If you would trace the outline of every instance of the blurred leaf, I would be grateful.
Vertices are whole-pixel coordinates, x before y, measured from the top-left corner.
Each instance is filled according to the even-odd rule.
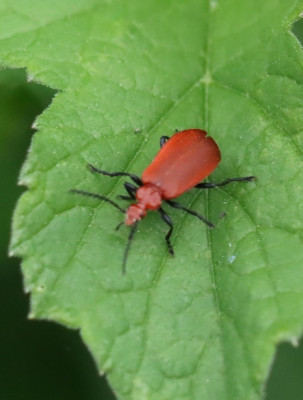
[[[0,4],[0,57],[6,65],[27,66],[29,77],[61,90],[50,107],[37,121],[38,131],[20,180],[29,187],[19,203],[14,222],[13,252],[22,256],[26,288],[32,292],[32,316],[53,319],[81,329],[83,337],[121,399],[256,399],[260,397],[275,345],[279,340],[295,338],[301,333],[303,312],[302,195],[302,51],[289,29],[303,7],[300,1],[224,1],[154,2],[89,0],[44,2],[20,0],[8,6],[3,0]],[[131,252],[126,276],[121,276],[121,262],[127,235],[126,230],[113,231],[122,216],[104,202],[72,196],[67,190],[75,187],[115,197],[121,190],[123,180],[91,175],[86,167],[87,161],[108,171],[130,171],[139,174],[157,152],[159,135],[191,127],[206,128],[219,144],[224,159],[212,179],[254,174],[259,178],[257,184],[237,185],[202,193],[191,191],[180,200],[218,224],[211,232],[197,220],[175,211],[171,213],[176,227],[173,238],[176,258],[169,257],[162,235],[168,229],[152,214],[142,222]],[[217,219],[222,210],[228,214],[224,220]]]
[[[301,400],[303,396],[303,384],[302,380],[303,360],[303,344],[301,339],[300,344],[296,344],[296,347],[287,343],[283,343],[278,346],[276,358],[275,358],[269,378],[266,386],[266,400],[282,400],[286,399],[297,400]]]
[[[44,96],[40,96],[41,87],[34,83],[26,86],[25,76],[25,72],[18,70],[4,70],[0,72],[0,119],[1,123],[0,128],[0,189],[3,194],[0,198],[0,226],[3,232],[0,236],[0,263],[7,262],[8,238],[8,233],[10,229],[10,222],[14,204],[18,196],[22,190],[16,185],[20,166],[25,156],[27,147],[28,147],[32,133],[30,127],[33,122],[36,115],[40,113],[47,105],[53,91],[44,87]]]
[[[33,132],[30,127],[36,115],[40,113],[49,103],[54,92],[48,88],[33,83],[27,84],[25,78],[25,71],[15,70],[2,70],[0,76],[0,192],[4,194],[0,199],[0,316],[2,327],[0,334],[0,373],[1,377],[0,398],[5,400],[28,399],[33,400],[38,399],[51,400],[60,398],[69,399],[104,399],[108,400],[113,398],[107,386],[104,378],[99,377],[93,361],[77,332],[64,328],[53,322],[45,321],[28,321],[26,317],[29,306],[29,296],[23,293],[21,276],[18,259],[14,258],[9,259],[7,254],[10,229],[10,219],[17,199],[22,189],[16,185],[19,170],[24,158]]]

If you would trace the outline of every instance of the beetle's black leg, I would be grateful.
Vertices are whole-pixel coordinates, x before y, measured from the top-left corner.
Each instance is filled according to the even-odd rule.
[[[133,199],[135,199],[135,194],[138,188],[134,185],[128,182],[126,182],[125,181],[124,186],[126,190]]]
[[[118,231],[122,225],[124,225],[125,222],[123,221],[121,222],[116,226],[115,230]]]
[[[96,199],[103,200],[109,203],[118,209],[123,213],[127,212],[125,211],[127,210],[123,209],[116,203],[104,196],[97,194],[81,190],[76,189],[72,189],[68,192],[79,194],[84,196],[96,198]]]
[[[136,175],[124,172],[115,172],[113,173],[102,170],[95,167],[91,164],[88,164],[89,167],[92,172],[100,173],[101,174],[112,177],[123,176],[127,176],[131,178],[138,186],[142,186],[142,182],[140,178]]]
[[[219,183],[210,183],[206,182],[204,183],[200,183],[195,186],[195,188],[202,189],[208,189],[226,185],[232,182],[241,182],[243,181],[248,182],[252,181],[256,179],[256,177],[252,176],[246,176],[248,177],[230,178],[229,178]]]
[[[163,146],[167,141],[168,140],[171,138],[167,136],[162,136],[160,139],[160,147],[162,148]]]
[[[133,238],[137,228],[139,220],[131,227],[130,233],[128,239],[127,246],[126,246],[123,258],[122,269],[122,274],[124,275],[126,271],[126,264],[128,256],[128,255]]]
[[[194,216],[195,216],[201,220],[207,225],[212,228],[216,227],[215,226],[214,224],[209,221],[203,216],[197,212],[193,210],[191,210],[185,207],[181,204],[177,202],[170,200],[166,200],[167,204],[174,208],[181,209]]]
[[[124,195],[118,195],[116,196],[118,199],[130,201],[133,200],[133,197]]]
[[[173,223],[171,219],[168,214],[167,215],[163,208],[160,207],[159,210],[162,219],[170,228],[168,232],[165,237],[165,238],[169,251],[170,254],[174,255],[174,251],[172,245],[170,241],[170,237],[172,233],[173,229]]]
[[[135,194],[138,188],[134,185],[132,183],[126,182],[125,181],[124,186],[126,190],[129,194],[129,196],[122,195],[118,195],[117,198],[124,200],[135,200]]]

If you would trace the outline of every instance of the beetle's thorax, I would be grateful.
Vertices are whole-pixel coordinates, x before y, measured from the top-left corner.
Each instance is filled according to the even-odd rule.
[[[135,222],[140,220],[146,216],[147,210],[154,210],[158,209],[161,205],[162,201],[162,195],[159,189],[154,185],[150,183],[146,183],[137,190],[136,195],[137,203],[130,205],[126,213],[126,222],[125,220],[126,225],[133,225]]]
[[[161,205],[162,201],[162,195],[159,188],[157,188],[154,184],[150,183],[146,183],[138,189],[136,193],[136,197],[138,204],[142,205],[148,210],[154,210],[158,209]]]

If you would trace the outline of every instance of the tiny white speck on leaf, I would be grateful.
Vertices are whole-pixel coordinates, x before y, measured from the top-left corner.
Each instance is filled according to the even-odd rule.
[[[231,264],[235,261],[236,257],[236,255],[233,255],[228,257],[228,262]]]

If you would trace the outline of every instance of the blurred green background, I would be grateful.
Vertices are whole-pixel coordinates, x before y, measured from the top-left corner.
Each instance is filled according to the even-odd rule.
[[[11,219],[16,202],[24,188],[17,187],[18,175],[27,153],[33,132],[31,126],[35,119],[50,103],[55,92],[34,83],[26,83],[25,70],[2,70],[0,74],[0,218],[0,317],[1,324],[0,337],[0,400],[84,400],[115,399],[104,378],[99,377],[95,364],[89,352],[81,340],[79,333],[52,322],[43,321],[26,320],[29,309],[29,296],[23,293],[20,260],[7,258]]]
[[[1,70],[0,75],[0,235],[0,318],[1,323],[0,338],[0,400],[81,400],[111,400],[115,398],[107,384],[106,380],[99,376],[92,357],[82,341],[78,332],[71,330],[49,321],[30,321],[26,319],[29,308],[30,297],[23,293],[20,260],[8,258],[7,254],[10,232],[11,217],[17,200],[24,189],[17,186],[17,179],[33,134],[31,126],[37,116],[50,104],[54,91],[31,82],[26,82],[25,70]],[[266,400],[303,400],[303,342],[296,349],[286,342],[279,346],[266,387]],[[303,34],[303,25],[301,20],[294,24],[293,30],[302,44]]]

